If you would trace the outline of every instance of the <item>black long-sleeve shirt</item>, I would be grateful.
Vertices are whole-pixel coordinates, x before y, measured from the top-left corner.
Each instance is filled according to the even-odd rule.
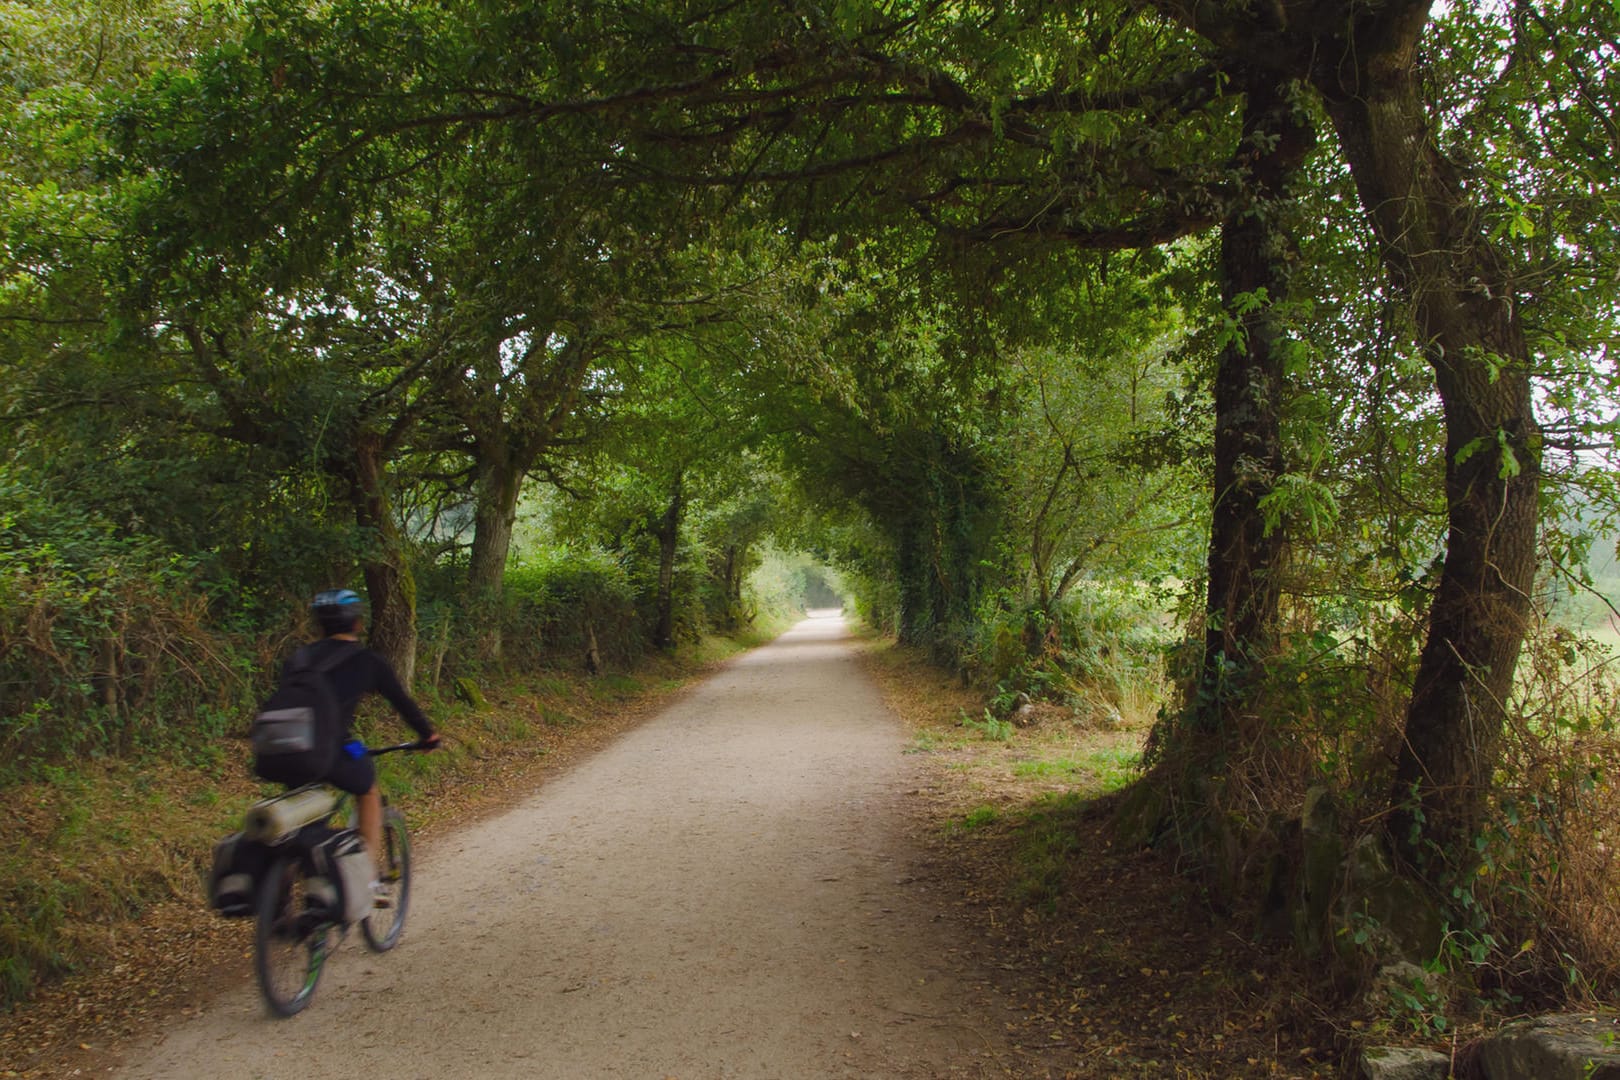
[[[361,699],[369,692],[379,693],[392,704],[403,720],[424,739],[435,732],[432,724],[401,684],[392,668],[380,655],[356,643],[330,637],[301,647],[284,665],[283,674],[306,664],[318,664],[332,655],[333,650],[342,649],[353,653],[328,671],[326,675],[340,707],[344,741],[350,738],[355,711]]]

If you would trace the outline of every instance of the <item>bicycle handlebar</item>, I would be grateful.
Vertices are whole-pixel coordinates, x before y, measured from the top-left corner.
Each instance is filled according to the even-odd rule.
[[[395,752],[404,751],[408,752],[415,751],[425,751],[431,748],[425,741],[418,740],[411,742],[381,747],[366,747],[366,754],[373,757]]]

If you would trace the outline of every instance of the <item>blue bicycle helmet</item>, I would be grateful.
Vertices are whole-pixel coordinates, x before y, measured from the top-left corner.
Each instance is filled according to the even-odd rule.
[[[363,599],[351,589],[330,589],[317,593],[311,603],[310,609],[325,636],[336,634],[352,632],[366,613]]]

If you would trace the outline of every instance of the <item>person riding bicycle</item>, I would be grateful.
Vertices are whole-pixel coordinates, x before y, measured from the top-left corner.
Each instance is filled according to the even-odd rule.
[[[359,834],[376,868],[382,865],[382,802],[373,761],[353,738],[351,731],[357,704],[367,693],[378,692],[395,708],[401,719],[417,732],[425,750],[437,749],[441,738],[383,657],[359,644],[366,608],[360,596],[348,588],[320,591],[309,607],[323,637],[303,647],[286,662],[286,673],[298,666],[319,665],[332,656],[332,650],[347,650],[353,653],[325,671],[341,713],[343,746],[326,776],[315,778],[356,796]]]

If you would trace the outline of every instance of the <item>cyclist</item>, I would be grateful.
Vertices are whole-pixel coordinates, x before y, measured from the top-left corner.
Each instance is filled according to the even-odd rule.
[[[382,805],[373,762],[350,732],[359,700],[371,691],[381,694],[420,737],[425,749],[437,749],[441,738],[383,657],[358,644],[366,609],[361,597],[352,590],[338,589],[319,592],[311,602],[311,612],[322,634],[321,639],[301,648],[286,666],[318,664],[336,649],[348,649],[354,653],[328,670],[326,675],[341,711],[343,747],[329,773],[319,779],[357,797],[358,830],[375,868],[381,865]]]

